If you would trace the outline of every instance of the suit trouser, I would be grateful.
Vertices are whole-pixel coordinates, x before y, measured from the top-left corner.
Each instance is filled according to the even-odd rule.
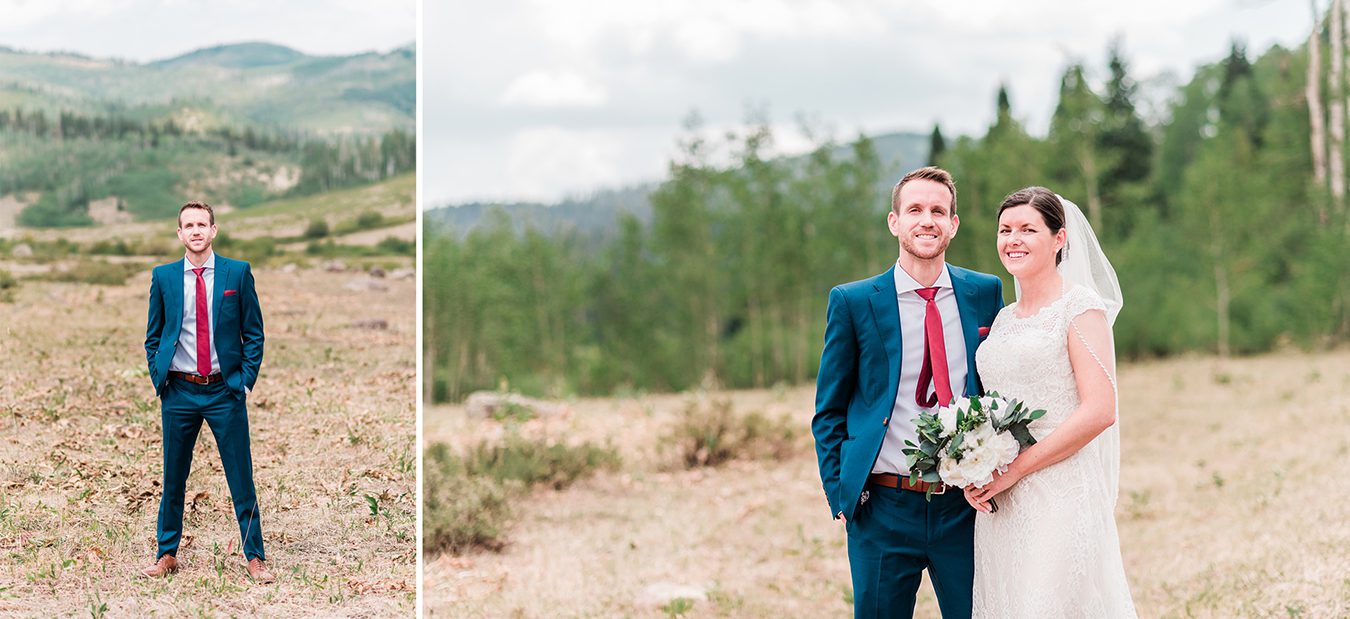
[[[944,619],[971,617],[973,577],[973,538],[975,513],[959,490],[950,490],[927,501],[923,492],[882,487],[868,484],[869,499],[855,510],[854,518],[846,523],[848,551],[853,586],[855,618],[912,617],[923,570],[928,569]]]
[[[264,559],[263,542],[253,479],[246,402],[230,391],[223,381],[200,385],[172,377],[161,398],[164,464],[163,492],[157,521],[158,557],[167,554],[175,555],[181,538],[186,485],[190,471],[193,452],[202,422],[206,421],[215,437],[239,526],[245,558]]]

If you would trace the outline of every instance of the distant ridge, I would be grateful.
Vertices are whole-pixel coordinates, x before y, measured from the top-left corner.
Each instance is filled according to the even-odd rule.
[[[254,68],[287,64],[306,58],[305,54],[285,46],[263,42],[243,42],[245,43],[228,44],[200,49],[171,58],[150,63],[151,66],[164,67],[201,64],[232,68]]]
[[[585,197],[571,197],[555,202],[474,202],[446,205],[425,210],[424,218],[427,225],[462,236],[491,219],[493,213],[498,211],[506,213],[515,229],[520,231],[529,226],[541,231],[575,233],[584,238],[602,239],[617,233],[620,214],[631,214],[644,224],[651,221],[650,196],[662,185],[660,180],[617,188],[602,188]],[[929,135],[911,132],[891,132],[870,137],[881,164],[882,174],[877,187],[881,194],[889,197],[890,189],[904,172],[928,164]],[[835,147],[832,155],[838,159],[852,156],[851,142]],[[799,159],[804,156],[798,155],[788,159]]]
[[[415,131],[416,44],[408,44],[386,52],[370,51],[343,56],[309,55],[284,45],[255,41],[211,46],[149,63],[86,56],[67,52],[31,52],[0,48],[0,100],[4,107],[43,111],[51,117],[66,111],[95,116],[113,108],[140,118],[189,117],[193,127],[208,129],[220,125],[250,125],[323,134],[377,135],[393,129]]]

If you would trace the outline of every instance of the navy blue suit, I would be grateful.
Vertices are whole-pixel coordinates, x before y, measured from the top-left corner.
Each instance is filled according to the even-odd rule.
[[[830,293],[824,344],[817,382],[816,409],[812,424],[824,492],[833,515],[842,513],[847,521],[856,617],[911,616],[922,569],[929,568],[944,616],[961,617],[970,615],[973,574],[973,512],[959,491],[936,496],[929,503],[921,492],[866,486],[886,434],[898,392],[903,351],[894,267],[882,275],[835,287]],[[995,276],[947,265],[959,312],[967,356],[967,380],[959,396],[982,393],[975,361],[975,350],[981,341],[980,328],[990,326],[1003,305],[1001,280]],[[868,489],[869,500],[863,501],[863,489]]]
[[[202,422],[206,422],[215,436],[239,524],[245,557],[264,559],[261,527],[253,481],[246,401],[246,393],[255,385],[263,358],[264,334],[260,305],[249,263],[216,256],[213,288],[210,303],[214,324],[211,337],[223,380],[201,385],[168,376],[183,324],[184,260],[153,268],[145,347],[151,380],[161,401],[164,453],[164,484],[157,524],[158,555],[176,554],[181,535],[186,481],[190,471],[192,454]]]

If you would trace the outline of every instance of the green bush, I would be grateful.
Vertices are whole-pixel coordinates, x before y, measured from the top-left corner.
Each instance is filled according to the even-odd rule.
[[[67,270],[51,272],[43,277],[49,281],[79,283],[94,285],[119,286],[125,284],[127,279],[134,274],[145,270],[145,265],[131,264],[119,264],[93,260],[84,260]]]
[[[267,258],[278,255],[280,253],[276,246],[276,240],[271,237],[257,237],[249,239],[236,239],[224,233],[219,233],[213,244],[215,250],[230,257],[256,263],[262,262]]]
[[[234,206],[238,208],[247,208],[265,202],[271,197],[266,188],[262,186],[254,184],[243,184],[230,188],[226,193],[226,199]]]
[[[504,443],[494,445],[482,443],[472,449],[466,459],[466,467],[471,474],[487,476],[502,481],[515,480],[530,486],[547,485],[557,490],[563,489],[579,479],[588,476],[601,469],[613,470],[619,467],[621,460],[616,451],[608,447],[600,447],[588,442],[577,446],[570,446],[563,443],[549,443],[529,440],[513,434],[508,436]]]
[[[381,213],[372,211],[367,211],[362,213],[353,219],[347,220],[340,223],[336,226],[335,233],[339,235],[360,231],[374,229],[382,227],[386,225],[386,221],[384,217]]]
[[[104,239],[94,243],[88,248],[88,253],[92,255],[105,255],[126,256],[133,255],[133,251],[130,245],[123,239],[110,240]]]
[[[736,459],[747,460],[782,460],[791,456],[800,447],[799,430],[786,419],[769,417],[758,412],[742,415],[736,414],[730,399],[708,400],[700,398],[688,404],[676,424],[662,438],[660,444],[663,450],[673,450],[678,463],[685,468],[714,467]]]
[[[380,254],[406,255],[410,256],[415,255],[416,247],[415,241],[404,240],[393,237],[386,237],[377,243],[375,247]]]
[[[505,545],[505,530],[512,516],[511,500],[536,484],[561,489],[598,470],[617,468],[621,459],[613,449],[598,447],[588,443],[577,446],[528,440],[514,434],[500,444],[481,443],[471,449],[466,457],[458,457],[443,443],[435,443],[426,451],[423,463],[423,551],[461,553],[474,547],[498,551]]]
[[[0,270],[0,302],[7,303],[12,301],[14,292],[18,286],[18,281],[13,275],[6,270]]]
[[[469,475],[462,461],[448,450],[444,443],[436,443],[427,450],[423,463],[423,552],[447,551],[458,554],[475,547],[499,551],[504,545],[504,527],[511,516],[510,501],[512,486],[488,477]]]
[[[310,222],[303,235],[306,239],[319,239],[328,236],[330,231],[326,220],[319,218],[313,218]]]

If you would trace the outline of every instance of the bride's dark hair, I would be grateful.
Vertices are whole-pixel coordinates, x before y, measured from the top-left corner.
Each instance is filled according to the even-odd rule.
[[[1057,194],[1047,188],[1038,186],[1031,186],[1016,191],[1005,197],[996,214],[996,219],[1000,218],[1003,211],[1010,208],[1025,205],[1031,205],[1040,214],[1053,235],[1064,227],[1065,217],[1065,211],[1062,203]],[[1056,266],[1062,261],[1063,248],[1056,253]]]

